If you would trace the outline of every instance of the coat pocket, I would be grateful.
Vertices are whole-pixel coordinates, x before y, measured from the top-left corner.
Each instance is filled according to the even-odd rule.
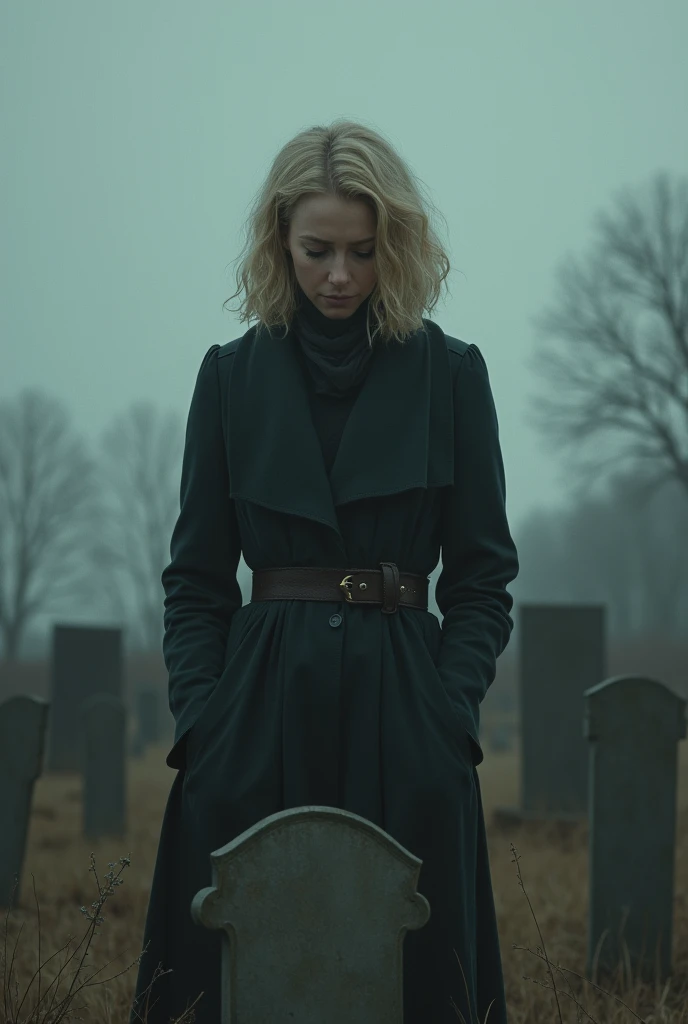
[[[213,721],[214,713],[213,708],[227,685],[235,684],[229,681],[232,676],[233,663],[245,646],[255,626],[259,621],[255,615],[255,605],[252,609],[253,615],[245,611],[252,606],[248,605],[236,612],[232,620],[226,646],[223,670],[214,688],[209,695],[190,729],[186,734],[186,765],[190,766],[208,723]]]
[[[444,712],[442,720],[463,760],[474,765],[482,759],[476,751],[474,743],[443,683],[437,665],[441,641],[441,627],[436,617],[430,613],[420,613],[419,617],[425,652],[428,664],[427,676],[436,693],[438,703]]]

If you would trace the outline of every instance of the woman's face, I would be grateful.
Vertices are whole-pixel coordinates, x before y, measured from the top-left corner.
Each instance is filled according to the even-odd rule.
[[[334,319],[349,318],[374,289],[377,279],[374,256],[374,245],[376,225],[374,212],[364,201],[343,199],[330,195],[314,194],[302,197],[295,207],[284,244],[286,249],[291,252],[295,274],[300,287],[314,305],[325,315]],[[328,296],[348,296],[345,301],[339,303],[328,301]]]

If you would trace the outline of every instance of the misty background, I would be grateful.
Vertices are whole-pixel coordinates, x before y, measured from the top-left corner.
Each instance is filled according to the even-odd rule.
[[[430,315],[447,333],[479,346],[487,362],[497,409],[507,482],[507,508],[522,567],[511,593],[519,601],[598,602],[607,606],[609,635],[632,671],[640,668],[682,686],[688,631],[688,107],[688,5],[684,0],[473,4],[440,0],[261,3],[61,0],[59,4],[0,5],[0,129],[3,141],[0,420],[0,657],[7,668],[48,654],[52,622],[122,624],[128,651],[160,654],[163,591],[160,582],[179,505],[179,483],[186,417],[198,368],[209,346],[236,338],[248,328],[222,306],[235,289],[234,268],[250,203],[277,150],[302,128],[348,116],[382,132],[406,160],[445,219],[434,224],[452,262],[448,294]],[[242,561],[238,575],[248,601],[251,575]]]

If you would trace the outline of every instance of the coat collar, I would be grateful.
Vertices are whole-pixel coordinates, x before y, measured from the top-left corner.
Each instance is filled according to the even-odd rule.
[[[364,498],[387,496],[416,488],[440,487],[453,483],[454,452],[453,407],[450,365],[445,336],[433,321],[425,320],[426,331],[418,331],[403,345],[394,341],[385,346],[377,343],[365,377],[344,428],[339,448],[328,480],[319,440],[311,415],[307,389],[295,347],[299,343],[293,331],[269,333],[259,325],[251,328],[238,341],[232,362],[228,396],[228,452],[231,497],[327,524],[341,537],[336,507]]]

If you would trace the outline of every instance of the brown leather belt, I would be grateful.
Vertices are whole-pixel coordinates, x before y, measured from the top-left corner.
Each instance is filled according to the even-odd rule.
[[[382,605],[382,612],[388,614],[396,612],[399,606],[409,607],[427,610],[428,596],[428,577],[409,573],[400,573],[395,563],[381,562],[381,569],[351,569],[312,567],[287,567],[253,571],[251,600],[277,599],[282,600],[298,599],[302,600],[345,601],[349,603]]]

